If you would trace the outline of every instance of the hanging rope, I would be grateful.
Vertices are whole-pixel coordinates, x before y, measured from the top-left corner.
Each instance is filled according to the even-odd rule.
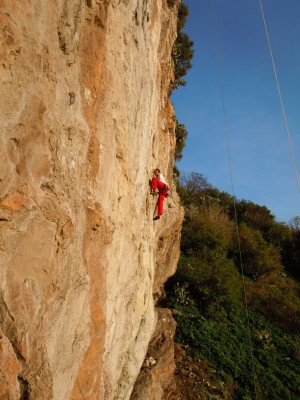
[[[297,168],[296,160],[294,154],[293,146],[291,137],[289,129],[286,115],[280,88],[275,61],[273,54],[271,43],[268,30],[263,7],[262,2],[262,0],[258,0],[259,2],[261,12],[266,36],[269,50],[272,62],[275,79],[279,98],[280,103],[283,117],[285,126],[285,128],[288,139],[291,155],[294,168],[299,192],[300,192],[300,183],[299,176]]]
[[[246,289],[243,263],[241,247],[241,243],[239,231],[237,214],[236,199],[234,187],[233,172],[231,157],[231,152],[229,132],[227,119],[227,115],[225,102],[224,87],[224,82],[222,70],[221,56],[220,51],[218,29],[218,22],[216,6],[216,0],[212,0],[212,4],[214,20],[214,29],[216,49],[216,53],[218,74],[220,85],[220,91],[222,103],[223,116],[224,124],[224,129],[227,151],[228,162],[231,185],[231,189],[233,197],[234,217],[237,241],[238,243],[239,259],[241,271],[243,288],[245,308],[246,312],[250,347],[252,369],[254,389],[255,395],[255,399],[257,399],[257,387],[254,362],[253,346],[251,334],[251,329]]]

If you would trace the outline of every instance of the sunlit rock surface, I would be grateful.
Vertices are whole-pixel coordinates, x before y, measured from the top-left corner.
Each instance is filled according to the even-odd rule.
[[[182,213],[175,190],[165,202],[165,214],[160,221],[152,221],[156,200],[150,195],[149,180],[155,167],[159,167],[171,184],[175,144],[173,110],[167,95],[172,72],[170,53],[176,35],[177,1],[163,0],[56,0],[45,2],[38,0],[0,0],[0,75],[1,79],[0,194],[0,327],[2,331],[0,339],[0,398],[15,399],[23,398],[48,400],[85,399],[128,399],[144,359],[156,322],[153,297],[158,298],[165,280],[174,273],[178,258]]]

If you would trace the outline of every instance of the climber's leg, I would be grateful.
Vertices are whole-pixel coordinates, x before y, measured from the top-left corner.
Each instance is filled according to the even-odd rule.
[[[159,193],[158,204],[158,215],[162,215],[163,213],[163,204],[165,196],[161,193]]]

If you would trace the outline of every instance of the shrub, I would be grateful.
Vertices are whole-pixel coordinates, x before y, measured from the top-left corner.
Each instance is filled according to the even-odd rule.
[[[239,227],[240,246],[242,258],[243,272],[252,279],[256,279],[266,273],[275,269],[279,270],[281,268],[279,251],[273,245],[266,242],[263,238],[261,232],[248,226],[243,222]],[[236,264],[240,266],[238,242],[235,239],[233,244]]]
[[[185,144],[188,133],[184,124],[179,123],[178,119],[175,116],[175,132],[176,142],[175,157],[175,161],[180,161],[182,158],[182,152],[185,146]]]

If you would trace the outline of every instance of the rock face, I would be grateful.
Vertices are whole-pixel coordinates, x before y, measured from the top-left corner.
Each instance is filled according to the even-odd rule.
[[[158,319],[156,325],[155,331],[152,337],[145,360],[142,366],[142,369],[135,384],[130,400],[138,400],[145,399],[158,400],[167,398],[175,369],[174,354],[174,338],[176,325],[170,310],[157,308],[157,313]]]
[[[18,383],[17,376],[20,370],[20,365],[17,360],[13,349],[10,342],[4,335],[0,329],[0,393],[0,399],[11,399],[20,400],[20,388]]]
[[[170,56],[176,34],[177,0],[56,0],[45,2],[38,0],[0,0],[0,75],[1,79],[0,192],[0,349],[0,399],[99,399],[112,400],[129,398],[147,350],[156,322],[153,297],[159,296],[164,282],[175,270],[178,258],[182,214],[175,191],[165,203],[165,214],[161,220],[152,222],[155,203],[149,192],[149,180],[155,167],[159,167],[171,183],[175,143],[172,107],[168,98],[169,83],[172,76]]]

